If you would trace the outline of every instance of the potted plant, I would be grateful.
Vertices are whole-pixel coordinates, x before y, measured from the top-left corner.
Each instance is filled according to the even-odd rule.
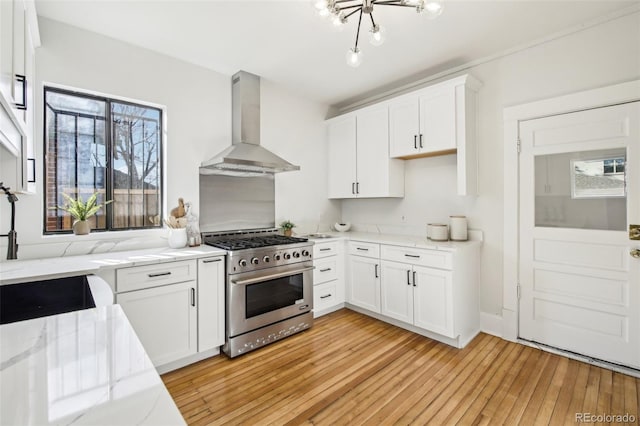
[[[66,201],[66,205],[54,207],[69,213],[75,220],[73,224],[73,231],[75,235],[86,235],[90,233],[91,228],[87,219],[97,213],[100,208],[107,204],[111,203],[113,200],[106,201],[104,204],[97,204],[96,202],[98,193],[96,192],[89,197],[85,203],[79,194],[77,200],[62,192],[62,194]]]
[[[296,225],[290,221],[286,220],[281,223],[280,226],[283,231],[284,236],[291,236],[292,232],[292,230]]]

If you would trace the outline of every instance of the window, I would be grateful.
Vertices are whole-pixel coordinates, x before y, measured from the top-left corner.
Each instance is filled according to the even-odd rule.
[[[55,207],[64,204],[63,193],[74,197],[81,196],[85,201],[93,192],[98,192],[98,201],[101,205],[106,200],[115,200],[98,211],[90,221],[93,230],[104,231],[160,227],[161,222],[162,188],[161,154],[162,150],[162,111],[152,107],[74,92],[45,87],[45,233],[62,233],[71,231],[73,219],[68,213]]]
[[[612,158],[600,158],[584,160],[571,160],[572,198],[592,198],[615,197],[624,197],[626,192],[625,177],[625,157],[623,153],[621,156]]]

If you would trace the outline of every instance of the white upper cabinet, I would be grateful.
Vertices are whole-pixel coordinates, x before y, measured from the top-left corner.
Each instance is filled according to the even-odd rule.
[[[329,176],[329,198],[359,198],[400,197],[404,196],[404,166],[401,161],[390,159],[389,154],[389,132],[388,109],[385,105],[367,108],[348,114],[334,118],[328,122]]]
[[[470,75],[464,75],[369,106],[329,120],[329,198],[404,197],[404,169],[401,160],[449,154],[457,154],[457,195],[477,195],[477,172],[476,127],[477,91],[482,84]],[[356,162],[351,157],[355,151]]]
[[[0,158],[3,172],[0,178],[15,191],[32,191],[27,181],[27,159],[34,157],[34,95],[33,86],[35,79],[35,54],[34,49],[40,45],[39,33],[35,8],[33,0],[0,0]]]

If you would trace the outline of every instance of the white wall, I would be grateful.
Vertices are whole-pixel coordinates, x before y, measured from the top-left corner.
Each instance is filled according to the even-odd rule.
[[[165,183],[167,210],[177,203],[178,196],[191,201],[198,210],[198,165],[227,147],[231,140],[231,77],[118,41],[54,21],[40,18],[42,46],[36,53],[36,131],[38,183],[36,195],[22,195],[16,205],[18,213],[17,226],[20,259],[44,257],[165,245],[164,231],[127,231],[105,234],[94,233],[89,236],[43,236],[42,164],[43,152],[42,120],[43,82],[56,84],[166,106]],[[328,106],[306,101],[263,80],[262,97],[262,138],[264,145],[300,167],[302,171],[276,178],[276,210],[278,218],[288,218],[294,221],[325,221],[331,223],[338,218],[339,206],[326,200],[324,132],[323,122]],[[9,228],[8,202],[0,203],[0,232]],[[311,193],[302,182],[322,182]],[[6,240],[0,242],[0,259],[5,259],[6,244]]]
[[[406,161],[406,198],[399,200],[343,200],[342,219],[354,223],[388,225],[382,228],[397,228],[401,232],[424,231],[426,222],[445,221],[450,214],[464,214],[468,216],[470,227],[483,230],[485,239],[482,256],[481,289],[481,311],[501,316],[502,304],[503,173],[503,148],[505,143],[515,143],[515,141],[503,141],[502,111],[506,107],[640,78],[640,13],[635,13],[492,61],[466,70],[484,83],[479,93],[479,195],[476,199],[455,196],[455,156],[437,157]],[[406,221],[404,228],[398,228],[403,215]]]

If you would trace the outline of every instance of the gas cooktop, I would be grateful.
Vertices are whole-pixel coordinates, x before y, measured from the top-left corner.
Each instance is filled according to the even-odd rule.
[[[283,245],[300,243],[309,241],[305,238],[289,237],[277,234],[271,234],[267,235],[261,235],[253,236],[249,235],[233,236],[205,236],[204,239],[205,244],[227,250],[241,250]]]

